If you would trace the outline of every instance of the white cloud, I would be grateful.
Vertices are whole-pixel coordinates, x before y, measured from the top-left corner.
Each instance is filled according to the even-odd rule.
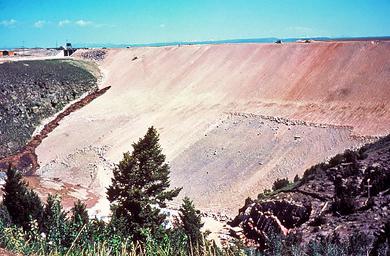
[[[62,20],[58,22],[58,26],[62,27],[71,23],[71,21],[67,19],[63,20]]]
[[[59,27],[63,27],[67,25],[74,25],[82,27],[92,27],[96,28],[109,27],[115,27],[115,25],[106,24],[102,23],[96,23],[92,21],[80,19],[75,21],[74,21],[66,19],[58,21],[58,25]]]
[[[8,20],[4,20],[0,21],[0,25],[4,26],[6,27],[11,26],[16,24],[16,20],[14,19],[10,19]]]
[[[83,27],[88,26],[94,24],[90,21],[82,20],[82,19],[80,20],[78,20],[74,23],[77,25],[81,27]]]
[[[43,28],[46,23],[46,21],[40,20],[39,20],[34,23],[34,27],[39,28]]]

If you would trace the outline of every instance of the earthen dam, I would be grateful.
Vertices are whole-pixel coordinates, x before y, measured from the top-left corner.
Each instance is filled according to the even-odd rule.
[[[349,148],[355,147],[390,132],[390,41],[349,41],[345,42],[314,42],[310,43],[191,45],[160,47],[145,47],[125,49],[107,49],[105,58],[98,63],[103,75],[100,87],[112,86],[108,91],[81,109],[65,117],[36,149],[40,169],[36,172],[45,182],[75,185],[73,196],[82,198],[89,194],[96,194],[98,202],[95,209],[102,210],[105,205],[105,188],[109,183],[114,164],[121,160],[123,152],[131,150],[131,144],[144,134],[149,126],[155,126],[160,133],[161,145],[171,167],[171,185],[183,187],[181,196],[189,195],[201,209],[235,211],[247,196],[254,197],[265,188],[270,188],[274,179],[287,177],[291,180],[309,167]],[[84,50],[79,50],[74,55],[81,57]]]

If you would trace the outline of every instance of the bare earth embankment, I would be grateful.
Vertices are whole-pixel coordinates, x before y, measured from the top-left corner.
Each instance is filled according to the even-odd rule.
[[[57,128],[48,135],[36,149],[40,168],[37,172],[44,181],[81,187],[88,193],[100,194],[104,199],[105,186],[109,184],[113,164],[120,160],[123,152],[130,150],[132,142],[143,136],[149,126],[154,125],[161,133],[161,144],[171,166],[172,186],[183,186],[182,196],[189,195],[201,209],[235,211],[247,196],[255,196],[277,178],[301,175],[306,168],[348,148],[357,146],[376,136],[388,134],[390,130],[390,42],[318,42],[307,44],[251,44],[156,47],[107,50],[104,60],[99,61],[104,77],[101,87],[111,86],[110,90],[86,106],[63,119]],[[95,209],[106,210],[102,199]]]

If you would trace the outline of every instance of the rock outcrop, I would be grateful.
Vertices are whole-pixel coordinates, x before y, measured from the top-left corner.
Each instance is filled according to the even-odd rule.
[[[289,202],[285,200],[270,200],[258,202],[254,202],[248,199],[245,206],[240,209],[238,216],[232,221],[229,224],[235,227],[239,225],[242,227],[245,237],[249,239],[255,240],[260,247],[265,248],[270,235],[279,234],[286,236],[289,230],[297,227],[309,220],[309,218],[311,211],[311,203],[305,203],[305,205],[299,205],[294,202]]]
[[[375,254],[380,246],[384,246],[390,235],[388,228],[390,224],[390,135],[374,143],[366,145],[357,151],[347,151],[332,158],[329,162],[316,165],[306,171],[302,179],[289,188],[274,192],[267,196],[262,195],[261,199],[255,200],[247,199],[243,208],[239,209],[239,215],[229,224],[235,227],[241,227],[248,244],[253,244],[265,250],[275,234],[284,238],[290,236],[299,237],[300,243],[305,245],[312,241],[337,237],[337,243],[347,243],[359,239],[359,246],[365,246]]]

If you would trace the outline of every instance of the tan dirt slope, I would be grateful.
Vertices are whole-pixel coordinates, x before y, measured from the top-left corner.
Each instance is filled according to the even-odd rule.
[[[255,195],[270,184],[274,178],[287,176],[291,178],[311,165],[347,148],[361,144],[364,140],[358,136],[380,136],[390,132],[390,42],[383,41],[375,42],[360,42],[327,42],[276,44],[241,44],[152,47],[108,50],[106,58],[100,64],[104,77],[101,87],[111,86],[110,90],[82,109],[65,118],[37,149],[38,159],[42,168],[39,173],[45,177],[56,178],[68,182],[90,184],[90,189],[102,194],[109,181],[110,173],[107,162],[116,162],[120,160],[123,152],[131,150],[131,143],[144,134],[148,126],[155,125],[161,134],[161,144],[172,167],[172,180],[174,185],[184,186],[183,193],[192,196],[200,207],[215,209],[237,207],[247,195]],[[91,163],[68,164],[69,158],[78,159],[77,152],[85,153],[92,147],[94,151],[102,148]],[[284,117],[272,121],[269,116]],[[75,180],[73,173],[80,175],[80,180]],[[328,124],[323,127],[315,124]]]

